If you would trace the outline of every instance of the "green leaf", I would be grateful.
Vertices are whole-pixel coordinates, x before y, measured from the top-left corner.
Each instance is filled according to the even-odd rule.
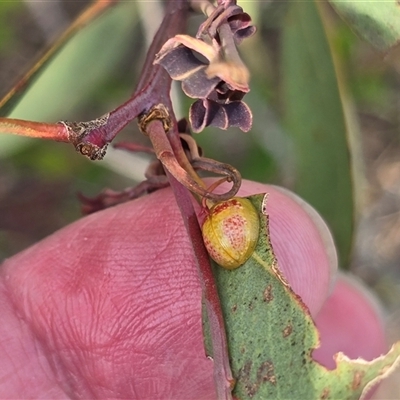
[[[359,359],[352,361],[340,353],[336,357],[337,369],[330,371],[312,359],[312,350],[318,346],[318,333],[307,309],[301,300],[292,290],[280,272],[269,238],[268,219],[266,212],[266,194],[248,197],[260,214],[261,223],[259,241],[253,254],[243,266],[233,270],[227,270],[215,265],[214,270],[226,326],[232,372],[237,381],[233,392],[234,396],[242,400],[249,399],[356,399],[375,382],[381,379],[394,369],[400,362],[400,342],[384,357],[368,362]],[[205,329],[206,341],[210,340]]]
[[[3,57],[7,55],[7,50],[11,50],[13,46],[15,38],[14,29],[15,31],[15,25],[10,25],[9,21],[13,19],[15,11],[22,7],[22,3],[18,2],[0,2],[0,48],[1,56]]]
[[[350,160],[346,132],[345,118],[339,93],[338,84],[327,39],[314,2],[293,2],[284,25],[282,43],[282,64],[284,115],[286,128],[293,139],[296,161],[295,191],[313,206],[324,218],[332,230],[338,248],[341,264],[345,267],[350,252],[353,233],[353,199]]]
[[[129,48],[131,44],[130,37],[134,34],[135,27],[136,5],[129,2],[113,8],[110,12],[98,19],[74,36],[50,62],[42,73],[36,80],[10,115],[10,117],[44,122],[71,118],[76,108],[90,97],[94,89],[102,82],[108,79],[121,58]]]
[[[0,99],[0,116],[5,116],[11,112],[16,105],[25,94],[35,80],[56,55],[63,47],[76,33],[80,29],[91,21],[103,12],[114,3],[106,1],[105,2],[95,1],[81,14],[78,17],[60,36],[53,44],[27,72],[19,82],[6,94],[4,98]]]
[[[110,78],[118,66],[118,62],[132,45],[131,39],[136,29],[136,4],[129,2],[117,6],[79,32],[60,50],[52,54],[48,59],[42,60],[40,75],[37,70],[31,78],[29,89],[22,92],[16,92],[14,96],[5,102],[5,108],[0,110],[0,115],[6,115],[10,107],[15,107],[8,117],[28,120],[54,122],[60,120],[74,119],[77,108],[92,97],[97,87]],[[31,143],[33,139],[29,139],[15,136],[0,135],[0,158],[5,157]]]
[[[341,0],[328,0],[331,4],[356,33],[369,42],[375,47],[381,51],[386,52],[400,41],[400,5],[396,0],[390,1],[383,0],[367,1]]]

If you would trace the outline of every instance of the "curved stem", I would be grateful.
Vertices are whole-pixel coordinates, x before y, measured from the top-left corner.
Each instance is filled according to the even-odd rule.
[[[187,171],[188,175],[201,187],[205,188],[206,186],[202,179],[198,175],[197,173],[188,159],[184,150],[182,146],[181,139],[180,141],[181,136],[178,131],[178,127],[176,123],[172,127],[171,131],[172,131],[169,135],[169,140],[177,160],[179,164],[183,169]]]
[[[229,164],[219,162],[215,160],[202,157],[192,160],[192,165],[194,168],[212,172],[216,174],[225,176],[227,181],[233,184],[231,189],[227,192],[221,195],[213,194],[216,198],[218,195],[218,201],[228,200],[236,195],[241,185],[241,175],[239,171],[235,168]],[[212,190],[214,189],[209,187],[207,190]]]
[[[164,125],[162,121],[156,119],[149,122],[146,126],[146,132],[153,145],[157,157],[168,171],[183,185],[192,192],[200,196],[216,202],[227,200],[234,196],[240,187],[241,179],[240,173],[232,166],[209,159],[205,158],[200,158],[193,161],[193,167],[223,175],[233,182],[233,186],[228,192],[221,194],[214,193],[207,190],[203,181],[199,182],[200,179],[195,171],[197,179],[195,179],[178,163],[170,143],[164,131]]]
[[[181,139],[183,139],[187,145],[188,145],[191,157],[191,159],[201,158],[200,157],[200,156],[197,143],[196,142],[191,135],[184,133],[180,133],[179,135]]]

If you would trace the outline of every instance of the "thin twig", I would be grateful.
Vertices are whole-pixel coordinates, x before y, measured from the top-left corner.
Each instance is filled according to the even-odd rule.
[[[190,193],[167,171],[168,177],[182,215],[186,229],[191,240],[202,288],[204,303],[209,324],[213,350],[214,372],[214,378],[217,394],[217,398],[221,400],[232,400],[231,392],[233,388],[234,382],[229,363],[228,348],[226,333],[223,316],[218,293],[211,267],[208,253],[205,247],[195,211],[194,210]]]
[[[51,140],[63,142],[70,142],[70,139],[68,131],[64,124],[61,123],[57,124],[52,124],[28,121],[18,119],[4,118],[0,118],[0,133],[12,134],[24,136]]]

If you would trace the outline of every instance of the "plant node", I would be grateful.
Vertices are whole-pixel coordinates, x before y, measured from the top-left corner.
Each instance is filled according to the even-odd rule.
[[[154,106],[146,113],[141,114],[138,118],[138,124],[140,129],[146,136],[148,135],[146,131],[148,125],[151,121],[158,120],[162,122],[165,133],[167,133],[171,129],[172,123],[170,115],[167,109],[164,104],[158,104]]]
[[[82,155],[86,156],[92,160],[101,160],[105,155],[108,143],[104,141],[104,134],[102,127],[106,125],[110,114],[105,114],[105,115],[94,120],[83,122],[74,122],[62,121],[58,122],[65,126],[68,132],[69,140],[74,146],[76,150],[80,152]]]

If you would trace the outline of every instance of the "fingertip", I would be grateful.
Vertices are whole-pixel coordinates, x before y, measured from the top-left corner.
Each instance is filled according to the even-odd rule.
[[[271,238],[278,260],[294,291],[301,297],[313,316],[317,315],[331,291],[335,281],[338,268],[336,250],[331,233],[321,216],[306,202],[289,190],[280,187],[270,186],[271,197],[269,210]]]
[[[212,362],[205,357],[202,334],[201,313],[201,290],[191,245],[171,189],[164,189],[138,200],[120,205],[83,218],[59,231],[32,247],[8,260],[3,266],[3,273],[7,278],[7,290],[15,308],[25,321],[36,337],[40,337],[48,354],[58,354],[59,363],[63,365],[60,380],[68,383],[68,389],[80,398],[156,398],[161,394],[171,399],[213,398],[215,391],[212,376]]]
[[[282,187],[275,186],[273,187],[285,194],[301,206],[306,213],[307,213],[311,220],[315,225],[318,231],[324,248],[326,253],[328,264],[330,280],[329,283],[329,294],[332,292],[335,285],[337,272],[338,272],[338,257],[334,240],[329,228],[326,223],[318,212],[308,203],[299,196],[287,189]]]
[[[379,356],[387,351],[384,327],[383,310],[376,299],[353,275],[341,273],[339,276],[333,292],[322,308],[315,321],[320,334],[321,346],[313,352],[313,358],[328,368],[335,369],[333,355],[341,351],[351,359],[362,358],[369,361]]]

